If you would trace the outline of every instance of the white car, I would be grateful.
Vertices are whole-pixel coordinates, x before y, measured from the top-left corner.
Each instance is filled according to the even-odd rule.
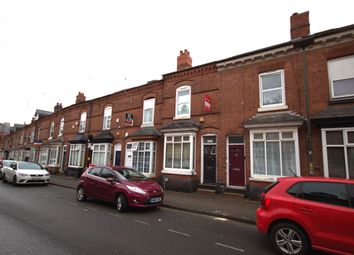
[[[13,185],[22,184],[44,184],[44,185],[48,184],[50,180],[50,176],[49,172],[45,170],[42,166],[36,163],[20,161],[16,161],[11,163],[9,167],[4,168],[4,175],[3,182],[12,182]]]
[[[0,163],[0,180],[2,180],[4,175],[4,169],[11,166],[10,165],[10,164],[16,161],[12,160],[1,160]]]

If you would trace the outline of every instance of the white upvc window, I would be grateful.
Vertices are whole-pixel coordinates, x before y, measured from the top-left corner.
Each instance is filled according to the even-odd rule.
[[[168,173],[186,175],[191,175],[195,174],[194,167],[195,169],[195,133],[183,133],[179,134],[165,134],[164,145],[164,166],[163,173]]]
[[[300,173],[299,147],[298,142],[298,134],[297,129],[284,129],[280,130],[258,130],[250,131],[251,164],[251,177],[257,179],[273,180],[280,176],[293,176],[295,172],[299,177]]]
[[[152,176],[155,172],[156,150],[156,142],[150,141],[140,141],[138,142],[130,142],[126,144],[128,158],[127,156],[126,159],[126,164],[128,164],[133,168],[147,176]],[[130,154],[131,156],[132,154],[132,160],[128,159]]]
[[[84,163],[84,162],[85,144],[72,144],[71,143],[70,148],[69,167],[80,168],[78,167],[83,167]]]
[[[60,121],[59,131],[58,136],[62,136],[63,135],[64,125],[64,118],[61,118]]]
[[[155,98],[152,98],[144,100],[143,113],[143,122],[142,126],[153,126],[154,122],[154,114],[155,102]]]
[[[33,128],[31,132],[30,139],[30,143],[33,143],[34,142],[35,134],[35,128]]]
[[[322,129],[322,144],[323,148],[324,170],[326,177],[337,177],[341,178],[354,179],[354,128],[352,127],[350,128],[340,128]]]
[[[259,88],[260,96],[259,94],[260,102],[260,110],[265,110],[271,108],[277,108],[286,106],[285,97],[285,89],[284,74],[284,70],[279,70],[260,74],[259,77]]]
[[[330,89],[331,99],[338,99],[350,97],[354,97],[354,55],[333,59],[327,62],[328,67],[329,83]]]
[[[49,139],[52,139],[54,134],[54,122],[55,121],[51,122],[50,126],[49,135]]]
[[[40,149],[39,162],[42,166],[47,166],[48,164],[48,152],[49,148],[45,148],[47,147],[43,148]]]
[[[106,130],[110,129],[111,123],[112,108],[110,105],[108,108],[107,106],[104,110],[103,126],[103,130]]]
[[[81,133],[85,132],[86,124],[86,120],[87,114],[86,112],[82,112],[80,117],[80,121],[79,132]]]
[[[95,144],[93,145],[92,160],[92,164],[99,165],[108,165],[110,164],[111,152],[112,145],[110,144]]]
[[[181,86],[183,87],[179,87],[176,91],[176,100],[175,117],[176,119],[181,118],[190,118],[191,112],[191,87],[189,86]]]
[[[56,166],[58,165],[59,151],[59,146],[52,146],[49,150],[49,161],[48,165],[51,166]]]

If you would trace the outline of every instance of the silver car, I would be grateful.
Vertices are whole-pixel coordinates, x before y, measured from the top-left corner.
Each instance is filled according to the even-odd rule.
[[[10,167],[4,168],[3,182],[10,182],[14,185],[21,184],[44,184],[44,185],[48,184],[50,179],[50,175],[48,171],[47,171],[39,164],[31,162],[19,161],[15,161],[10,164]]]
[[[2,180],[4,175],[4,169],[11,166],[10,165],[10,164],[16,161],[12,160],[1,160],[0,163],[0,180]]]

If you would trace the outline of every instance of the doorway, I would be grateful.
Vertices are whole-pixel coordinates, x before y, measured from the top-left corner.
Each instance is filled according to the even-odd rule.
[[[116,166],[120,166],[121,164],[121,144],[115,144],[114,151],[114,165]]]
[[[216,136],[214,135],[205,135],[207,136],[203,136],[202,154],[203,160],[202,159],[203,165],[203,183],[206,184],[215,184],[216,182]]]
[[[243,136],[230,136],[228,139],[228,185],[230,186],[241,187],[245,187],[245,179],[244,158],[245,160],[244,151]]]

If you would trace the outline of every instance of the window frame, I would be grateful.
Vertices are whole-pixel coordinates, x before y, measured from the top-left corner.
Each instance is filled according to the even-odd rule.
[[[347,148],[350,147],[354,147],[354,143],[349,143],[348,138],[348,132],[354,132],[354,127],[350,127],[348,128],[325,128],[321,129],[322,143],[322,147],[324,171],[324,175],[325,177],[329,177],[329,172],[327,148],[329,147],[336,148],[341,148],[343,147],[344,152],[346,176],[346,179],[350,179],[349,166]],[[327,131],[342,131],[343,135],[343,144],[332,145],[328,145],[327,143],[327,139],[326,134]]]
[[[164,145],[163,164],[163,168],[162,173],[176,174],[183,175],[195,175],[196,173],[195,169],[196,163],[195,164],[196,156],[196,134],[193,132],[189,132],[187,133],[166,133],[164,136]],[[177,137],[181,137],[181,142],[175,142],[183,144],[183,137],[187,136],[190,137],[189,138],[189,167],[188,169],[184,168],[183,167],[183,146],[181,146],[181,167],[179,168],[174,168],[173,159],[174,161],[174,145],[175,143],[174,138]],[[166,167],[167,153],[167,144],[172,144],[172,162],[172,167]],[[172,142],[171,141],[167,141],[169,137],[172,137]]]
[[[59,151],[59,146],[53,146],[49,148],[48,155],[48,166],[54,167],[58,165]],[[52,157],[52,152],[54,152],[55,150],[55,155],[56,156]]]
[[[41,148],[39,152],[38,163],[43,166],[48,166],[48,160],[49,148],[47,147],[43,147],[45,148]],[[44,159],[45,156],[45,161]],[[43,156],[43,160],[42,158]]]
[[[185,85],[187,86],[182,86],[176,89],[175,109],[175,115],[174,119],[187,119],[191,117],[191,86],[187,85],[189,86]],[[178,114],[178,108],[179,102],[178,104],[179,96],[179,92],[182,91],[187,91],[187,89],[189,93],[188,96],[188,101],[187,103],[189,112],[186,114]]]
[[[49,135],[48,139],[52,139],[54,136],[54,132],[55,124],[53,120],[50,125]]]
[[[69,153],[69,157],[68,166],[74,168],[81,168],[84,166],[84,162],[85,154],[84,156],[85,148],[85,144],[70,144]],[[77,162],[71,162],[73,161],[72,159],[73,155],[72,153],[74,150],[75,149],[75,151],[79,151],[78,152]],[[77,163],[77,165],[75,164],[71,164],[73,163]],[[78,148],[76,150],[75,146],[76,147]]]
[[[150,141],[144,140],[146,141],[128,142],[126,145],[126,149],[130,151],[132,151],[132,168],[139,172],[147,177],[151,177],[155,176],[156,158],[156,153],[157,143],[154,141]],[[139,152],[140,152],[144,153],[142,163],[144,169],[144,165],[146,156],[146,152],[150,153],[149,163],[149,167],[148,172],[141,172],[139,169]],[[137,157],[136,167],[134,164],[134,160],[135,158],[134,153],[137,153],[136,159]],[[139,145],[140,147],[140,143],[143,143],[144,149],[140,151]],[[146,149],[146,144],[149,144],[149,150]],[[132,145],[130,146],[129,146],[129,150],[127,145]]]
[[[58,136],[62,136],[63,135],[64,125],[64,118],[63,116],[60,120],[60,122]]]
[[[259,102],[260,108],[257,110],[261,111],[273,109],[287,109],[286,101],[285,84],[285,74],[284,69],[278,69],[280,70],[276,70],[268,72],[260,73],[259,76]],[[275,88],[264,90],[263,87],[263,81],[262,77],[270,75],[276,74],[279,73],[281,77],[281,85],[280,90],[281,88],[282,101],[281,103],[266,105],[264,105],[263,98],[263,93],[266,92],[270,91],[279,90],[279,88]]]
[[[351,63],[354,67],[354,55],[348,55],[350,56],[346,56],[327,60],[328,75],[329,83],[330,99],[335,101],[336,100],[352,98],[354,98],[354,92],[353,94],[349,94],[338,96],[334,96],[334,82],[336,81],[340,81],[348,79],[354,79],[354,70],[353,70],[349,67],[350,68],[347,67],[345,71],[341,70],[343,71],[341,72],[348,72],[349,69],[353,73],[345,73],[337,74],[335,69],[344,69],[340,67],[335,67],[335,65],[347,65],[346,61],[347,59],[350,65]]]
[[[112,144],[108,143],[96,143],[92,145],[92,154],[91,158],[92,160],[92,164],[99,165],[109,165],[111,156],[112,154]],[[103,164],[99,164],[99,162],[95,162],[95,154],[99,153],[99,158],[100,160],[100,156],[103,152],[103,157],[104,161]],[[100,150],[101,145],[102,146],[104,146],[104,150]],[[98,150],[94,148],[98,146]]]
[[[104,108],[103,120],[102,129],[105,130],[110,130],[111,128],[112,109],[112,106],[108,106]]]
[[[150,99],[145,99],[143,103],[143,108],[142,121],[142,125],[140,126],[145,127],[150,126],[154,126],[154,122],[155,102],[155,98],[148,98]],[[145,119],[145,111],[149,109],[152,109],[152,120],[150,122],[146,122]],[[148,108],[148,104],[151,102],[153,102],[153,106],[152,108]]]
[[[271,141],[278,141],[279,145],[279,150],[280,168],[281,174],[283,174],[282,167],[282,156],[281,158],[282,153],[281,142],[284,141],[294,141],[295,151],[295,159],[296,169],[291,169],[297,176],[301,176],[300,168],[301,164],[300,163],[299,140],[298,135],[298,130],[295,128],[282,128],[278,129],[260,129],[250,130],[250,157],[251,175],[250,180],[257,180],[274,181],[279,177],[283,177],[287,175],[273,175],[267,174],[267,162],[266,137],[266,133],[278,133],[280,137],[276,140],[268,140]],[[254,162],[253,157],[254,153],[253,142],[255,141],[263,141],[265,147],[264,151],[265,161],[265,174],[260,174],[254,173]],[[293,138],[282,138],[282,133],[286,132],[293,132]],[[255,140],[254,138],[254,134],[258,134],[263,133],[263,138]]]
[[[86,128],[87,112],[85,111],[86,112],[82,112],[80,115],[80,122],[79,129],[79,133],[84,133],[86,129]]]

